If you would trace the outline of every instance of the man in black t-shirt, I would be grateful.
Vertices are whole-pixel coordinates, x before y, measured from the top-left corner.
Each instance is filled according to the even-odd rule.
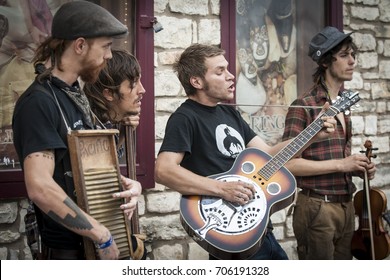
[[[247,124],[236,109],[229,105],[219,104],[233,99],[235,88],[234,75],[228,71],[228,63],[224,56],[224,51],[217,47],[198,44],[194,44],[186,49],[175,64],[174,68],[187,95],[188,99],[171,115],[166,127],[165,136],[156,161],[155,174],[156,181],[185,195],[198,195],[221,198],[227,202],[226,213],[215,213],[211,219],[211,227],[218,227],[213,217],[220,215],[222,220],[231,211],[239,211],[240,206],[244,206],[254,199],[255,187],[251,182],[242,180],[216,180],[206,176],[227,172],[231,168],[235,160],[244,148],[257,148],[269,154],[274,155],[290,141],[286,141],[272,147],[266,144]],[[262,244],[250,259],[287,259],[287,255],[276,240],[272,232],[272,226],[269,224]],[[317,140],[327,137],[329,132],[334,132],[334,118],[325,120],[323,131],[317,134]],[[210,259],[223,258],[221,251],[212,249]],[[195,237],[206,248],[210,248],[209,244],[202,243],[203,238]],[[223,226],[230,227],[228,223],[217,229],[222,232]],[[239,253],[231,258],[240,258]],[[214,208],[206,208],[212,212]]]
[[[118,259],[119,250],[109,230],[103,225],[79,208],[75,202],[75,196],[67,137],[68,130],[94,129],[88,101],[78,82],[79,77],[85,82],[94,82],[106,61],[112,57],[111,48],[113,38],[127,33],[127,28],[106,10],[95,4],[85,1],[74,1],[62,5],[53,18],[51,37],[41,44],[37,51],[34,63],[38,75],[33,83],[18,100],[14,110],[13,121],[14,142],[24,173],[25,183],[29,198],[34,203],[39,230],[42,240],[42,253],[44,259],[85,259],[82,237],[90,238],[95,244],[100,259]],[[121,182],[126,191],[115,193],[115,197],[127,199],[120,207],[130,218],[141,191],[141,185],[137,182],[121,176]]]

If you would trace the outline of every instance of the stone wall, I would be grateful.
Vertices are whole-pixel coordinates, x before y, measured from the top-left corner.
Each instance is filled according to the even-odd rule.
[[[344,86],[358,90],[362,99],[359,103],[360,107],[353,111],[352,116],[354,124],[353,131],[353,152],[358,153],[363,149],[365,140],[370,138],[377,149],[377,158],[372,159],[377,165],[378,170],[376,178],[371,181],[372,186],[380,187],[390,198],[390,158],[389,147],[390,125],[390,93],[388,88],[390,79],[390,1],[381,0],[344,0],[344,30],[356,31],[353,36],[359,49],[358,64],[353,80]],[[156,120],[156,152],[163,138],[165,125],[169,116],[186,97],[177,78],[172,71],[171,66],[176,56],[191,43],[197,43],[216,44],[220,43],[219,23],[219,1],[195,1],[155,0],[155,14],[164,27],[164,31],[155,35],[155,58],[156,68],[155,72]],[[156,189],[146,192],[146,213],[140,220],[149,235],[155,235],[148,231],[156,216],[150,217],[148,205],[154,204],[160,195],[164,198],[158,199],[164,202],[158,207],[154,205],[154,209],[159,209],[159,225],[154,225],[157,231],[166,233],[165,239],[159,236],[150,243],[152,250],[150,257],[156,259],[169,259],[173,258],[186,259],[200,259],[207,258],[207,254],[199,246],[186,236],[180,225],[178,210],[166,214],[167,203],[172,208],[178,208],[179,196],[174,196],[172,191],[157,184]],[[297,259],[296,244],[291,224],[292,220],[287,208],[273,214],[271,218],[275,227],[274,232],[277,238],[291,259]],[[165,229],[166,222],[165,218],[169,219],[169,224],[174,230]],[[362,180],[354,180],[358,187],[362,188]],[[167,196],[172,200],[166,203]]]
[[[25,227],[24,218],[26,214],[26,210],[28,205],[27,199],[13,200],[1,200],[0,205],[0,260],[32,259],[31,252],[27,245],[27,239],[25,233]]]
[[[346,87],[358,90],[362,99],[359,103],[362,106],[353,112],[353,149],[356,154],[363,148],[364,141],[369,138],[379,150],[376,153],[378,158],[372,159],[377,165],[377,175],[370,185],[380,187],[390,198],[390,155],[389,151],[390,125],[390,95],[389,91],[390,71],[390,2],[386,0],[344,0],[344,30],[356,31],[353,36],[359,48],[358,64],[353,81],[346,83]],[[186,97],[177,78],[170,67],[181,51],[192,43],[219,44],[221,39],[220,32],[220,0],[155,0],[155,15],[164,27],[163,31],[155,34],[155,123],[156,151],[158,151],[164,135],[165,124],[169,116]],[[149,259],[208,259],[208,254],[188,237],[180,222],[179,207],[180,194],[156,183],[156,188],[144,192],[139,208],[141,231],[148,235],[147,246]],[[23,218],[26,212],[27,200],[0,201],[0,259],[31,259],[31,254],[27,248]],[[286,209],[273,214],[271,218],[275,227],[274,233],[291,259],[297,259],[295,248],[296,244],[291,225],[291,217]],[[357,179],[356,184],[361,188],[363,183]]]

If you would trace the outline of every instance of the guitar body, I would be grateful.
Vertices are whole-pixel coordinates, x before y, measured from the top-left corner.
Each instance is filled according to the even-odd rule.
[[[218,259],[247,259],[258,251],[262,243],[271,214],[288,206],[294,201],[296,192],[296,182],[294,176],[283,166],[267,180],[257,172],[271,159],[271,155],[254,148],[248,148],[241,152],[230,170],[226,172],[210,176],[210,178],[223,181],[243,181],[252,184],[256,191],[254,198],[247,204],[243,206],[216,197],[204,196],[182,196],[180,203],[181,219],[182,225],[190,236],[202,247]]]

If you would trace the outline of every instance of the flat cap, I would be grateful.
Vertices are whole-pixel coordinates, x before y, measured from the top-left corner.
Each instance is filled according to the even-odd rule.
[[[52,38],[68,40],[73,40],[82,37],[86,38],[109,37],[119,37],[127,34],[128,30],[126,26],[124,25],[105,9],[99,5],[86,1],[72,1],[62,5],[53,17],[52,28]]]
[[[331,50],[346,38],[350,36],[353,33],[345,33],[341,32],[336,28],[331,26],[327,26],[321,31],[313,37],[309,44],[309,50],[308,55],[317,63],[321,57],[327,52]]]

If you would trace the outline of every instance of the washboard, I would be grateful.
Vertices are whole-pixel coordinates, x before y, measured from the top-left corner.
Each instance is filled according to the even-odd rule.
[[[75,130],[68,134],[68,141],[70,153],[73,177],[79,207],[102,224],[109,229],[117,245],[120,252],[119,259],[130,259],[131,245],[131,231],[129,222],[119,206],[124,203],[124,199],[113,198],[111,194],[122,191],[122,187],[120,177],[120,172],[116,149],[115,136],[119,131],[115,129],[106,129],[104,130]],[[84,238],[85,253],[87,259],[97,259],[98,257],[94,244],[89,238]]]

